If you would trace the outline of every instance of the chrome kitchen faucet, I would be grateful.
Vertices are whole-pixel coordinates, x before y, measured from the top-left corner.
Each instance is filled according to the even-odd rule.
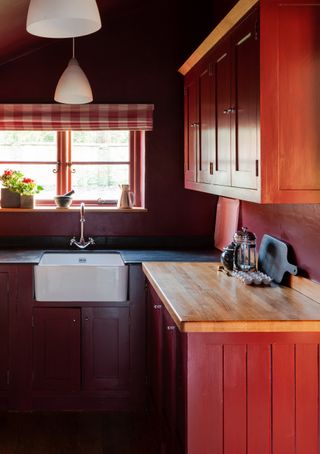
[[[78,242],[74,236],[70,241],[70,246],[75,245],[79,248],[83,249],[90,245],[94,245],[95,243],[94,239],[91,237],[88,238],[88,241],[85,241],[84,234],[85,213],[85,204],[82,202],[80,205],[80,238]]]

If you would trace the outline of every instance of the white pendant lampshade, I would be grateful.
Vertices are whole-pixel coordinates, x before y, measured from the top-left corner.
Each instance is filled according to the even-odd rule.
[[[101,21],[99,11],[97,5],[96,0],[30,0],[26,28],[28,32],[34,35],[50,38],[62,38],[75,37],[87,35],[95,32],[101,28]]]
[[[84,104],[89,103],[93,101],[93,97],[91,88],[88,79],[83,71],[79,65],[75,57],[74,46],[74,39],[73,42],[73,56],[69,62],[67,67],[61,76],[58,82],[55,92],[54,99],[56,102],[68,104]]]

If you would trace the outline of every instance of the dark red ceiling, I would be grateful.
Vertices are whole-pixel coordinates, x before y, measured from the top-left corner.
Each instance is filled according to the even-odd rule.
[[[26,20],[29,2],[31,0],[0,0],[0,65],[4,64],[21,56],[32,52],[38,48],[52,44],[54,40],[41,38],[31,35],[26,32]],[[171,7],[180,11],[180,19],[186,30],[197,27],[203,31],[204,37],[200,33],[199,37],[203,39],[211,28],[233,7],[237,0],[199,0],[195,9],[184,0],[166,0],[169,15]],[[128,15],[134,9],[139,8],[143,14],[144,6],[152,3],[155,11],[157,10],[157,3],[153,0],[97,0],[102,20],[102,27],[107,26],[115,15]],[[201,11],[210,13],[204,15]],[[152,20],[157,20],[155,14]]]
[[[50,44],[50,40],[37,37],[26,32],[26,20],[29,2],[31,0],[0,0],[0,64],[5,63],[37,48],[45,45]],[[130,10],[134,5],[139,3],[139,0],[97,0],[97,2],[103,22],[103,16],[108,15],[109,17],[113,14],[123,13],[126,9]]]

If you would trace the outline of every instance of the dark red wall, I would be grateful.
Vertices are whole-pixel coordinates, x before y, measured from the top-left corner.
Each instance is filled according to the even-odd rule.
[[[92,85],[95,103],[155,103],[154,131],[147,134],[146,173],[146,199],[147,213],[130,215],[117,213],[88,214],[87,232],[96,235],[207,235],[213,233],[216,197],[183,189],[183,77],[176,72],[184,60],[209,30],[210,22],[205,28],[193,9],[187,10],[181,2],[146,2],[124,14],[103,17],[103,29],[92,35],[76,40],[76,55]],[[0,67],[0,102],[52,102],[56,84],[70,57],[71,51],[71,40],[48,40],[48,45],[43,49]],[[0,218],[0,235],[71,235],[79,231],[78,213],[28,214],[1,213]],[[205,13],[211,6],[204,7],[200,10],[202,18],[209,17]],[[193,16],[195,20],[193,29],[189,27]],[[185,20],[181,20],[181,10]]]
[[[295,257],[297,265],[305,275],[315,280],[320,282],[320,204],[308,205],[261,205],[244,202],[241,203],[240,223],[256,233],[259,244],[264,233],[270,234],[291,244]]]

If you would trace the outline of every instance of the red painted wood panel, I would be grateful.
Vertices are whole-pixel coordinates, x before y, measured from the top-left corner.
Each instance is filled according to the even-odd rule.
[[[163,352],[162,321],[163,305],[155,292],[149,285],[148,289],[149,293],[148,310],[148,369],[149,376],[151,396],[158,415],[161,415],[162,409],[162,396],[163,392],[162,389],[163,385],[162,381],[163,369],[163,362],[162,358]]]
[[[228,109],[232,109],[231,102],[231,54],[229,41],[224,41],[218,48],[214,55],[214,63],[216,82],[216,95],[215,99],[216,121],[216,154],[215,159],[214,182],[215,184],[226,185],[231,185],[231,171],[230,167],[231,151],[231,139],[230,135],[231,117],[231,113]]]
[[[9,279],[9,272],[0,272],[0,390],[6,389],[8,388],[8,384],[7,380],[9,372],[10,367],[9,344]]]
[[[187,374],[188,372],[187,385],[188,396],[187,401],[187,432],[188,454],[223,454],[223,350],[221,345],[211,345],[201,346],[201,339],[199,335],[188,336]]]
[[[320,6],[319,2],[304,1],[295,2],[291,1],[286,5],[279,2],[277,6],[277,12],[279,20],[277,49],[278,47],[279,87],[279,185],[282,190],[300,189],[305,190],[320,190],[320,164],[318,122],[320,112],[319,101],[319,87],[318,82],[320,75],[320,68],[317,62],[320,50],[320,33],[319,29],[320,17]],[[292,103],[293,97],[297,106],[302,106],[302,115],[297,115]],[[303,172],[301,172],[301,150],[303,150]]]
[[[247,454],[247,448],[246,437],[247,427],[246,422],[247,412],[246,407],[247,403],[246,376],[246,362],[247,358],[246,345],[225,345],[224,348],[224,454]]]
[[[129,378],[129,307],[104,307],[102,308],[82,308],[82,317],[83,337],[82,341],[83,355],[83,388],[87,390],[94,390],[103,389],[108,390],[126,388]]]
[[[273,408],[273,454],[291,454],[295,453],[295,348],[294,344],[274,344],[272,348],[272,370],[273,392],[272,402]]]
[[[185,106],[186,110],[185,119],[185,137],[187,138],[187,142],[185,142],[185,163],[184,167],[185,175],[185,181],[193,182],[196,181],[196,158],[199,145],[198,125],[199,123],[198,96],[198,81],[197,74],[191,74],[186,81],[185,88]]]
[[[176,349],[177,365],[176,388],[176,408],[177,440],[178,446],[182,452],[185,452],[186,438],[186,398],[187,400],[186,390],[186,334],[181,332],[177,329],[176,336]]]
[[[319,381],[318,374],[319,362],[318,345],[314,344],[297,344],[296,347],[296,454],[315,454],[319,453],[319,441],[318,437],[319,425]]]
[[[80,387],[80,309],[62,308],[34,308],[33,350],[33,359],[34,373],[33,390],[39,390],[66,391],[78,391]]]
[[[231,182],[232,186],[246,188],[257,189],[256,160],[260,158],[258,149],[259,143],[258,137],[259,115],[259,80],[257,68],[259,67],[259,45],[258,26],[259,20],[257,11],[239,25],[232,35],[233,64],[232,99],[232,104],[235,108],[235,112],[231,116],[232,131],[231,136],[232,141],[231,146],[232,153],[231,166]]]
[[[11,333],[14,342],[12,345],[11,357],[12,365],[12,378],[11,382],[13,391],[11,395],[10,409],[21,411],[25,411],[30,410],[31,406],[32,372],[32,325],[33,265],[20,265],[16,267],[10,265],[11,277],[10,287],[11,309],[10,315]],[[8,265],[3,267],[8,269]],[[14,271],[14,277],[11,275]]]
[[[199,154],[198,159],[199,165],[197,171],[198,176],[197,181],[205,183],[209,183],[212,182],[213,167],[215,156],[215,132],[216,121],[215,102],[215,81],[213,68],[213,64],[211,63],[205,65],[205,69],[201,73],[199,79],[199,110],[200,114],[199,137]],[[211,161],[212,171],[210,175],[210,163]]]
[[[247,416],[248,426],[247,430],[248,442],[248,450],[247,454],[270,454],[271,452],[271,359],[271,349],[270,345],[264,344],[249,344],[247,347],[248,358],[247,359]]]
[[[177,395],[176,382],[177,378],[176,353],[176,332],[178,329],[167,311],[163,309],[162,327],[163,341],[163,374],[162,378],[163,388],[162,400],[163,420],[162,418],[164,435],[166,440],[167,450],[170,452],[175,452],[175,448],[176,442],[175,437],[177,429],[176,414],[176,403]]]

